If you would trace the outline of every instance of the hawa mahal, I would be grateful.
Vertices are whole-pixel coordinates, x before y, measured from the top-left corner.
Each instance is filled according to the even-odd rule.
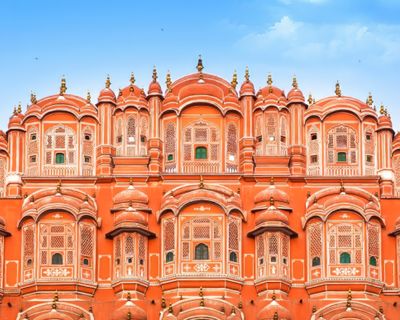
[[[395,135],[389,114],[382,105],[377,112],[370,94],[365,101],[343,95],[338,82],[332,96],[315,101],[311,95],[306,100],[295,78],[288,93],[275,86],[270,75],[264,87],[256,91],[247,70],[239,88],[236,72],[231,82],[205,72],[200,58],[196,72],[173,81],[167,73],[165,92],[161,89],[155,69],[147,91],[136,86],[133,74],[127,86],[114,93],[108,78],[96,101],[67,93],[65,78],[57,94],[39,99],[33,93],[25,114],[18,106],[10,118],[7,131],[0,134],[0,318],[6,320],[174,320],[226,319],[273,320],[400,319],[400,134]]]

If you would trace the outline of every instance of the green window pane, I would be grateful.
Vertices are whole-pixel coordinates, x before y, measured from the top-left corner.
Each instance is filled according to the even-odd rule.
[[[195,248],[195,260],[207,260],[209,259],[209,255],[208,246],[204,244],[200,243],[202,244],[198,244]]]
[[[377,261],[376,257],[372,256],[371,256],[369,260],[370,265],[373,266],[377,266]]]
[[[344,152],[339,152],[337,155],[337,161],[340,162],[344,162],[348,161],[346,159],[346,153]]]
[[[195,151],[195,158],[198,159],[207,159],[207,148],[203,147],[197,147]]]
[[[320,266],[321,262],[319,257],[314,257],[312,260],[312,264],[313,268],[315,266]]]
[[[56,164],[64,164],[65,160],[65,155],[62,153],[57,153],[56,156]]]
[[[174,260],[174,256],[173,252],[168,252],[166,255],[166,260],[167,264],[168,262],[172,262]]]
[[[167,159],[168,161],[172,161],[173,159],[173,154],[168,154]]]
[[[340,254],[340,263],[343,264],[347,264],[351,263],[351,258],[349,253],[345,252],[344,252]]]

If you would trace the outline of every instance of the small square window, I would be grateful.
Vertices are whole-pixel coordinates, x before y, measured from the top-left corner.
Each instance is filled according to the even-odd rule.
[[[286,137],[285,136],[281,136],[281,139],[280,139],[282,143],[286,143]]]
[[[146,141],[146,136],[142,135],[141,134],[140,139],[141,143],[145,143]]]
[[[87,163],[91,163],[91,157],[89,156],[84,156],[84,162]]]
[[[371,163],[373,162],[373,156],[371,155],[366,155],[366,162]]]
[[[347,162],[347,156],[346,152],[338,152],[337,155],[337,162]]]
[[[89,259],[88,258],[84,258],[82,261],[82,264],[85,266],[89,266]]]
[[[318,161],[318,155],[311,155],[310,158],[310,162],[313,163],[317,163]]]
[[[122,143],[122,135],[118,136],[117,137],[117,143]]]
[[[168,162],[169,161],[173,161],[174,157],[173,154],[168,154],[167,157]]]
[[[284,262],[282,263],[286,265],[287,263],[287,259],[285,256],[282,261]]]
[[[259,264],[262,265],[264,264],[264,259],[262,258],[259,259]]]
[[[37,136],[36,133],[32,133],[30,136],[30,140],[32,141],[36,141],[37,140]]]
[[[91,134],[89,133],[85,133],[84,137],[86,141],[90,141],[91,139]]]
[[[275,256],[271,256],[270,258],[270,262],[272,263],[276,263],[277,262],[277,258]]]
[[[317,140],[317,133],[311,133],[311,140]]]
[[[56,164],[64,164],[65,162],[65,157],[64,153],[56,153],[56,157],[55,160]]]
[[[144,260],[142,259],[140,259],[139,262],[140,265],[144,265]]]
[[[372,137],[370,133],[367,133],[366,136],[366,140],[369,141],[370,141]]]
[[[260,135],[261,136],[257,136],[256,140],[257,138],[257,142],[261,142],[262,140],[262,136]]]
[[[127,259],[127,263],[131,264],[133,262],[133,258],[129,257]]]
[[[30,163],[36,163],[36,155],[32,155],[31,157],[30,155]]]

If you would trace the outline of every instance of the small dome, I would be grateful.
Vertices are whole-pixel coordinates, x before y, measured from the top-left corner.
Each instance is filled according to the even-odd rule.
[[[250,95],[254,96],[255,92],[254,86],[252,82],[250,80],[246,80],[241,86],[240,91],[240,96],[243,96]]]
[[[152,81],[149,86],[148,93],[149,96],[158,95],[162,95],[162,90],[160,84],[156,81]]]
[[[293,88],[289,91],[288,96],[288,101],[291,102],[299,102],[304,103],[305,101],[304,95],[303,94],[301,90],[297,88]]]
[[[115,103],[116,102],[116,98],[115,94],[112,89],[108,88],[103,88],[100,92],[98,99],[98,102],[111,102]]]
[[[261,191],[255,196],[254,200],[255,204],[269,203],[272,197],[273,200],[278,202],[289,203],[289,198],[286,192],[283,191],[279,189],[271,182],[271,185],[267,188]]]
[[[117,228],[117,226],[125,225],[123,226],[130,225],[128,226],[136,225],[147,226],[147,222],[144,217],[141,213],[132,208],[128,208],[128,209],[117,214],[114,224]]]
[[[257,319],[260,320],[275,320],[277,315],[279,320],[290,320],[291,318],[290,312],[284,307],[282,306],[274,299],[273,301],[262,309],[260,311],[257,315]]]
[[[390,129],[392,129],[392,122],[389,116],[385,114],[382,114],[378,119],[378,128],[381,129],[385,128]]]
[[[134,187],[132,183],[131,183],[127,189],[120,192],[115,195],[113,199],[114,206],[118,208],[121,207],[126,208],[130,205],[133,207],[139,207],[143,205],[147,205],[149,200],[147,195],[143,192],[135,188]]]
[[[8,128],[16,127],[20,127],[22,123],[22,120],[20,116],[16,113],[14,113],[10,118],[8,126]]]
[[[287,215],[285,214],[281,211],[277,209],[273,206],[270,206],[269,208],[261,212],[257,213],[257,218],[256,216],[255,223],[256,225],[260,225],[267,222],[281,222],[288,225],[289,221]]]

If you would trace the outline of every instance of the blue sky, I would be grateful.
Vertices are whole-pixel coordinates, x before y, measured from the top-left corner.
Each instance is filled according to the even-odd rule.
[[[0,5],[0,104],[1,112],[0,127],[5,130],[14,105],[21,101],[24,110],[32,90],[39,98],[58,92],[61,76],[66,75],[68,92],[84,96],[89,89],[93,98],[97,97],[107,75],[111,76],[112,86],[115,90],[128,84],[131,71],[135,72],[136,84],[147,89],[153,66],[156,65],[163,86],[166,72],[170,69],[173,80],[195,70],[198,54],[202,54],[206,72],[217,74],[230,80],[234,69],[238,70],[239,80],[243,78],[245,67],[249,66],[251,78],[257,88],[264,86],[268,73],[272,73],[274,84],[289,91],[292,75],[296,74],[300,87],[306,96],[311,92],[317,99],[333,94],[336,80],[340,81],[343,95],[350,95],[364,100],[371,90],[377,107],[382,103],[388,107],[396,131],[400,128],[400,0],[319,0],[171,1],[83,1],[1,0]]]

